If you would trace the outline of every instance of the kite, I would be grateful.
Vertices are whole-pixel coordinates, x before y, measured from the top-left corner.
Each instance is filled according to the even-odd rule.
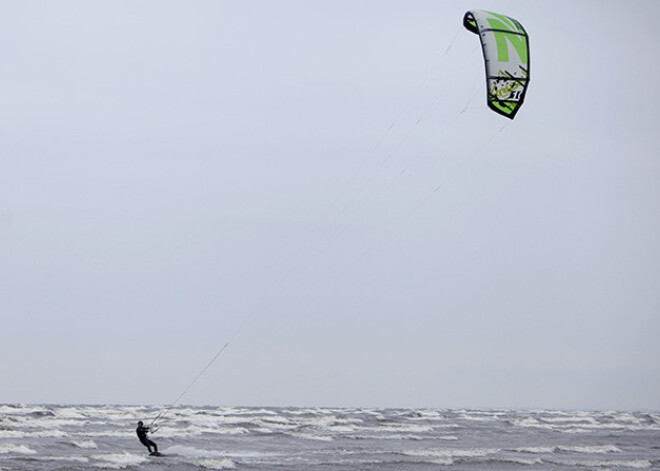
[[[513,119],[523,103],[530,78],[529,38],[523,26],[514,18],[483,10],[473,10],[465,13],[463,20],[464,27],[474,33],[479,35],[481,43],[485,64],[487,84],[487,100],[489,108],[501,115]]]

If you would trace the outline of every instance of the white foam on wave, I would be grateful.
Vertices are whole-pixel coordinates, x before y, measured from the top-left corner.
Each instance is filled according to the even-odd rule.
[[[538,465],[543,463],[542,459],[537,457],[533,458],[511,457],[503,457],[496,460],[505,463],[511,463],[516,464],[533,466],[534,465]]]
[[[84,427],[88,422],[79,419],[57,418],[50,416],[35,417],[28,415],[23,416],[13,417],[12,427],[23,428],[51,428],[76,427]]]
[[[596,454],[613,453],[622,452],[622,450],[617,447],[613,445],[591,446],[563,446],[563,445],[556,448],[561,451],[580,453]]]
[[[235,414],[246,415],[277,415],[277,412],[272,410],[266,409],[260,408],[262,409],[240,408],[233,408],[231,413]]]
[[[204,433],[220,435],[240,435],[249,433],[248,429],[240,427],[199,426],[193,425],[183,428],[165,425],[157,431],[158,436],[165,438],[172,438],[183,437],[198,436]]]
[[[0,406],[0,413],[7,415],[26,415],[34,413],[43,414],[47,414],[51,412],[47,409],[42,407],[27,406],[22,404],[20,405],[6,405]]]
[[[555,446],[523,447],[509,449],[506,451],[512,451],[520,453],[545,454],[555,453],[556,451],[578,453],[594,454],[619,453],[623,451],[614,445],[586,446],[577,446],[557,445]]]
[[[271,452],[251,451],[247,451],[243,450],[241,451],[229,451],[225,453],[225,457],[235,458],[240,460],[247,459],[260,459],[267,458],[280,457],[284,455],[281,453]]]
[[[70,443],[79,448],[86,449],[94,449],[98,448],[97,444],[92,440],[85,440],[83,441],[73,441]]]
[[[33,460],[38,461],[65,461],[69,462],[88,463],[89,461],[88,457],[54,456],[38,456],[30,458]]]
[[[472,421],[482,421],[480,422],[488,421],[492,421],[499,420],[501,416],[501,414],[495,415],[481,415],[465,414],[461,414],[458,418],[463,420]]]
[[[522,447],[509,449],[508,451],[512,451],[520,453],[531,453],[533,454],[552,453],[555,451],[556,447],[552,446],[553,447],[544,447]]]
[[[346,435],[345,438],[357,440],[373,439],[376,440],[406,440],[417,441],[422,440],[426,437],[420,435],[408,434],[392,434],[384,436],[375,434],[361,434],[359,435]]]
[[[587,424],[591,424],[598,425],[599,423],[595,418],[591,417],[543,417],[540,419],[544,422],[558,424],[569,424],[576,425]]]
[[[343,418],[337,417],[333,415],[326,415],[322,416],[316,417],[301,420],[302,424],[315,426],[322,427],[328,426],[349,425],[347,426],[358,425],[365,422],[361,419],[356,417],[352,418]]]
[[[84,408],[70,407],[63,407],[59,408],[55,408],[52,413],[59,418],[70,419],[83,420],[87,418],[84,412]]]
[[[570,433],[590,433],[597,428],[621,428],[619,427],[604,426],[602,427],[595,424],[582,423],[578,424],[574,423],[564,424],[547,423],[541,422],[532,417],[527,417],[520,419],[516,419],[509,422],[516,427],[545,429],[559,432]]]
[[[175,414],[175,419],[184,420],[199,426],[202,426],[210,428],[231,425],[256,422],[259,418],[255,418],[254,416],[245,417],[239,416],[233,416],[209,414],[188,415],[184,416],[180,414]],[[166,420],[169,416],[165,416]]]
[[[237,435],[249,433],[251,429],[266,433],[293,430],[303,425],[323,425],[323,419],[318,417],[297,417],[293,418],[284,416],[276,412],[262,409],[245,411],[237,409],[225,410],[205,410],[201,411],[177,409],[169,412],[161,421],[163,428],[159,435],[174,437],[198,435],[204,433],[209,433],[227,435]],[[333,419],[329,423],[341,423],[341,420]],[[183,424],[173,425],[173,421],[186,422]]]
[[[2,443],[0,446],[0,454],[8,454],[12,453],[27,454],[36,454],[37,452],[23,445],[17,445],[9,443]]]
[[[577,412],[572,413],[543,411],[539,417],[528,416],[516,418],[508,421],[513,425],[519,427],[529,427],[540,428],[567,433],[589,433],[595,430],[656,430],[660,428],[650,415],[646,420],[629,413]]]
[[[80,413],[84,415],[88,418],[98,419],[110,421],[118,421],[129,420],[133,423],[136,417],[148,416],[150,412],[145,407],[127,406],[103,406],[102,408],[89,406],[83,408],[79,408]]]
[[[168,448],[165,452],[167,454],[172,454],[183,457],[190,458],[225,458],[225,453],[215,450],[209,450],[199,449],[192,447],[180,445],[176,445]]]
[[[39,430],[33,431],[28,434],[30,437],[45,438],[62,438],[67,436],[68,434],[60,430],[53,430],[47,429],[49,430]]]
[[[26,432],[17,430],[0,430],[0,438],[23,438],[27,437],[34,438],[62,438],[68,436],[67,433],[60,430],[35,430]]]
[[[525,417],[521,419],[515,419],[512,421],[510,421],[511,424],[518,427],[540,427],[551,428],[551,425],[545,425],[540,423],[539,421],[532,417]]]
[[[379,440],[404,440],[419,441],[424,440],[430,438],[422,435],[412,434],[390,434],[386,435],[370,434],[358,434],[350,435],[350,434],[343,437],[356,440],[372,439]],[[434,436],[433,439],[434,440],[456,441],[460,439],[456,436],[450,435],[444,436]]]
[[[433,425],[411,424],[398,424],[400,425],[385,427],[384,430],[387,431],[403,432],[418,433],[425,433],[432,432],[436,427]]]
[[[219,451],[199,449],[192,447],[177,445],[167,449],[166,454],[176,455],[183,458],[191,464],[207,469],[231,469],[235,468],[235,463],[227,457],[225,453]]]
[[[103,431],[89,431],[84,433],[85,436],[106,437],[125,437],[127,433],[126,430],[113,430],[115,431],[108,430]],[[82,435],[80,434],[75,434],[73,433],[69,435]]]
[[[470,449],[436,449],[414,450],[407,450],[402,452],[404,455],[418,457],[458,458],[475,457],[482,457],[497,453],[501,451],[500,449],[492,448],[474,448]]]
[[[564,433],[571,434],[587,434],[592,433],[595,431],[593,429],[587,428],[570,427],[570,428],[554,430]]]
[[[232,469],[236,467],[233,461],[227,458],[219,458],[217,459],[204,459],[196,461],[196,465],[206,469],[220,470],[221,469]]]
[[[461,426],[455,423],[433,423],[432,426],[434,429],[451,428],[460,428]]]
[[[125,452],[120,453],[116,453],[90,456],[97,462],[92,463],[92,466],[99,468],[110,469],[122,469],[138,465],[149,460],[145,457]]]
[[[354,431],[360,431],[383,434],[415,434],[428,433],[439,427],[433,425],[413,423],[415,424],[395,424],[356,428]]]
[[[297,438],[308,440],[322,441],[326,442],[330,442],[334,440],[333,436],[299,432],[288,432],[284,434],[290,436]]]
[[[578,460],[555,458],[547,458],[543,461],[562,466],[593,468],[626,468],[643,469],[650,468],[653,464],[648,460],[644,459],[626,460],[604,460],[600,461],[582,460]]]
[[[629,412],[619,412],[621,413],[617,413],[613,414],[615,421],[626,422],[635,424],[639,424],[643,421],[638,417]]]
[[[439,458],[431,460],[432,465],[433,464],[450,466],[454,464],[454,460],[452,458],[448,458],[444,457],[446,458]]]
[[[359,428],[354,426],[348,425],[334,425],[326,428],[326,430],[328,433],[341,435],[355,432],[359,430]]]

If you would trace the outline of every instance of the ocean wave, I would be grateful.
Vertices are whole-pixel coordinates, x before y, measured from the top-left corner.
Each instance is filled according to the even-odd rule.
[[[83,463],[88,463],[90,459],[86,457],[74,456],[40,456],[30,455],[26,460],[35,462],[39,461],[50,462],[56,462],[61,461]]]
[[[508,419],[509,423],[515,427],[537,428],[568,433],[586,433],[601,430],[660,430],[659,424],[648,414],[643,417],[638,417],[630,413],[618,413],[576,412],[572,414],[564,413],[551,413],[546,411],[535,416],[530,415]]]
[[[249,429],[241,427],[223,427],[219,426],[211,427],[197,426],[193,425],[185,428],[176,428],[164,426],[158,433],[159,435],[164,437],[189,436],[194,436],[204,434],[204,433],[220,435],[240,435],[249,433]]]
[[[547,424],[559,427],[597,427],[610,424],[602,424],[596,419],[592,417],[584,417],[580,418],[572,417],[541,417],[539,424]]]
[[[342,437],[353,440],[365,440],[369,439],[382,440],[405,440],[418,441],[423,440],[427,437],[421,435],[409,434],[390,434],[386,435],[370,434],[349,434]],[[450,440],[451,438],[438,437],[434,437],[434,439],[445,439]]]
[[[429,439],[428,436],[417,434],[389,434],[385,435],[372,433],[372,434],[367,433],[365,434],[351,434],[345,435],[342,437],[354,440],[376,439],[377,440],[404,440],[419,441]],[[456,441],[460,439],[456,435],[451,435],[441,436],[432,436],[433,440]]]
[[[420,463],[421,464],[429,464],[445,466],[450,466],[454,464],[454,459],[451,457],[430,457],[430,459],[425,460]]]
[[[53,416],[43,417],[44,416],[35,417],[31,415],[26,415],[14,417],[13,416],[11,426],[15,428],[40,428],[47,427],[52,428],[75,427],[85,427],[87,423],[86,421],[78,419],[60,419]]]
[[[148,461],[148,458],[126,452],[119,453],[115,453],[98,455],[94,455],[89,458],[96,460],[90,464],[96,468],[110,469],[122,469],[138,465]]]
[[[594,454],[619,453],[623,451],[614,445],[584,446],[578,446],[557,445],[553,446],[523,447],[506,449],[510,451],[521,453],[540,454],[548,454],[558,452],[568,452],[577,453]]]
[[[500,452],[502,450],[495,448],[475,448],[471,449],[436,449],[414,450],[407,450],[400,453],[408,456],[419,457],[455,458],[462,458],[483,457]]]
[[[305,425],[319,427],[357,426],[365,422],[359,418],[344,418],[333,415],[324,415],[319,417],[312,417],[297,421],[297,425]]]
[[[168,448],[163,452],[169,455],[174,455],[182,457],[199,459],[202,458],[224,458],[227,456],[224,452],[213,450],[200,449],[193,447],[181,445],[175,445]]]
[[[217,470],[224,469],[232,469],[236,467],[235,463],[228,457],[226,453],[215,450],[206,450],[187,446],[176,445],[166,449],[165,454],[175,456],[190,464],[206,469],[213,469]]]
[[[522,447],[507,449],[507,451],[511,451],[521,453],[541,454],[544,453],[552,453],[556,450],[556,446],[539,446],[537,447]]]
[[[421,425],[423,424],[414,423],[416,424],[395,424],[375,426],[368,426],[356,428],[355,431],[374,432],[381,434],[403,434],[407,433],[418,434],[431,432],[437,428],[443,428],[427,424]]]
[[[499,463],[512,464],[532,466],[542,464],[543,460],[538,457],[529,458],[519,457],[498,457],[487,460],[488,463]]]
[[[493,415],[478,415],[470,414],[464,413],[466,414],[461,414],[458,418],[463,420],[474,421],[491,421],[500,420],[501,418],[501,414]]]
[[[92,440],[86,440],[82,441],[71,441],[70,443],[75,446],[79,448],[86,449],[94,449],[98,448],[97,444]]]
[[[23,445],[17,445],[9,443],[2,443],[0,446],[0,454],[9,454],[13,453],[24,454],[36,454],[36,451]]]
[[[644,459],[622,460],[602,460],[598,461],[565,459],[555,458],[545,458],[544,462],[563,466],[595,468],[626,468],[643,469],[650,468],[653,464],[648,460]]]
[[[549,428],[552,426],[543,424],[536,419],[532,417],[525,417],[521,419],[515,419],[507,421],[512,425],[516,427],[544,427]]]
[[[420,410],[415,410],[414,413],[409,414],[409,418],[413,420],[445,420],[446,418],[444,414],[440,411],[436,410],[429,410],[424,409]]]
[[[623,451],[617,447],[613,445],[591,446],[562,446],[564,445],[555,447],[560,451],[593,454],[616,453]]]
[[[83,420],[87,418],[87,414],[85,414],[86,408],[70,407],[64,407],[60,408],[56,408],[52,411],[55,416],[61,418],[68,419]]]
[[[330,442],[334,440],[333,436],[327,435],[322,435],[313,433],[291,432],[284,432],[284,434],[292,437],[307,440],[319,441]]]
[[[288,408],[256,409],[240,408],[136,406],[10,406],[0,406],[0,416],[0,463],[12,469],[43,471],[59,469],[167,469],[230,470],[253,466],[274,469],[382,469],[388,468],[406,470],[426,468],[443,469],[447,466],[532,469],[544,467],[575,471],[580,469],[605,470],[656,468],[655,433],[635,431],[659,429],[660,414],[630,412],[429,410],[419,409],[380,409]],[[135,437],[135,423],[139,418],[148,423],[166,409],[154,438],[167,458],[161,459],[147,456]],[[634,444],[635,454],[631,454],[627,443]]]
[[[222,459],[208,459],[198,460],[195,464],[200,467],[206,469],[218,470],[225,469],[232,469],[236,467],[233,461],[229,459],[226,458]]]

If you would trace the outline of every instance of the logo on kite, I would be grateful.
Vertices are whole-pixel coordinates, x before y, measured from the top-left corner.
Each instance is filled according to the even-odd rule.
[[[485,63],[487,86],[487,101],[490,108],[497,113],[507,117],[513,119],[523,103],[530,78],[529,41],[528,36],[522,25],[516,20],[510,17],[482,10],[473,10],[465,13],[463,23],[468,30],[479,35]]]

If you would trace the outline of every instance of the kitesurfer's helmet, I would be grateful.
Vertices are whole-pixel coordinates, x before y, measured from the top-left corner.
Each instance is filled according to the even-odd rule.
[[[138,426],[142,426],[143,424],[143,422],[142,421],[138,421]]]

